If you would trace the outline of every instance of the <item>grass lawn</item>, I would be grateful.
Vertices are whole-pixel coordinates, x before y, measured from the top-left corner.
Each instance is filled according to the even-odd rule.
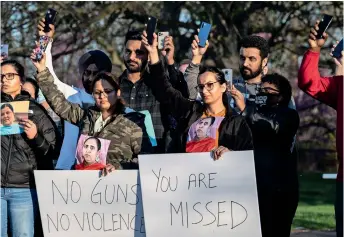
[[[316,230],[331,230],[335,229],[334,205],[335,195],[335,179],[330,179],[326,180],[322,179],[322,174],[316,173],[306,173],[299,176],[300,186],[300,198],[297,211],[294,220],[292,228],[302,227],[307,229]]]

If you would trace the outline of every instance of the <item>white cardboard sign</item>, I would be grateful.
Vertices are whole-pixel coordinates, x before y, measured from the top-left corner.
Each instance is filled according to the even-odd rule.
[[[141,185],[142,191],[146,233],[150,237],[195,237],[207,237],[211,236],[222,237],[260,237],[261,235],[254,162],[253,151],[226,152],[222,159],[215,161],[210,157],[210,153],[199,153],[152,155],[145,155],[139,156]]]
[[[104,237],[108,236],[129,237],[145,237],[144,219],[143,217],[141,192],[137,170],[131,170],[129,171],[116,171],[111,173],[106,177],[99,178],[99,171],[36,171],[34,172],[43,229],[45,237],[58,237],[56,236],[71,237],[79,236],[88,237]]]

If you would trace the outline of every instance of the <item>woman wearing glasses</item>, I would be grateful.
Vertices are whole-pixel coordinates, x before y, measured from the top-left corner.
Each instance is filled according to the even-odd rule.
[[[29,118],[19,121],[24,131],[20,134],[2,135],[1,140],[1,236],[7,236],[9,226],[12,236],[34,236],[35,230],[35,222],[41,222],[37,219],[38,213],[38,204],[33,171],[39,169],[53,169],[53,165],[52,160],[58,157],[61,143],[61,139],[54,123],[47,114],[42,106],[30,99],[30,95],[26,92],[22,91],[22,87],[25,82],[24,67],[16,61],[12,60],[1,62],[1,102],[4,103],[1,111],[2,115],[3,123],[10,125],[14,119],[13,108],[9,103],[13,102],[30,101],[29,108],[33,113],[29,114]]]
[[[224,74],[222,71],[214,67],[203,68],[200,72],[197,88],[204,102],[192,101],[183,97],[181,93],[173,88],[165,75],[163,67],[159,59],[157,45],[157,37],[155,33],[152,45],[148,44],[146,36],[146,32],[143,33],[142,42],[148,51],[151,60],[149,67],[153,81],[151,85],[153,92],[161,103],[167,103],[173,115],[179,121],[178,125],[177,150],[174,152],[180,152],[193,151],[196,145],[192,143],[192,147],[186,145],[196,141],[197,134],[206,133],[211,137],[215,139],[214,145],[210,146],[207,152],[213,151],[214,159],[218,159],[223,153],[232,150],[253,150],[253,145],[251,132],[244,118],[236,114],[228,105],[226,91],[227,86]],[[212,125],[210,130],[200,127],[200,120],[214,117],[215,121]]]
[[[137,113],[124,114],[124,102],[119,98],[120,94],[120,89],[116,78],[111,73],[101,72],[96,75],[92,83],[92,93],[96,105],[83,110],[78,104],[74,104],[66,100],[64,96],[53,83],[53,77],[45,65],[45,54],[40,62],[34,61],[35,56],[33,52],[31,56],[33,63],[38,70],[37,81],[42,91],[52,109],[63,119],[68,121],[75,125],[80,127],[80,130],[83,134],[95,137],[103,138],[111,141],[108,151],[107,158],[107,165],[104,170],[105,174],[116,169],[138,169],[137,156],[141,150],[142,136],[142,129],[135,123],[128,119],[128,117],[137,119],[137,121],[144,121],[144,115]]]
[[[256,177],[262,229],[262,236],[276,236],[276,230],[281,237],[289,237],[292,221],[295,214],[298,203],[298,187],[297,164],[296,157],[292,155],[292,147],[295,135],[299,126],[299,117],[297,111],[288,107],[289,102],[292,94],[292,89],[288,80],[282,76],[277,74],[273,74],[262,77],[262,82],[260,90],[256,97],[256,106],[247,106],[243,112],[250,126],[253,137],[256,172]]]

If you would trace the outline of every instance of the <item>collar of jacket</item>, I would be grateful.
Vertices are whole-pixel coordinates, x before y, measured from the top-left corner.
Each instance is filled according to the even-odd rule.
[[[1,101],[3,102],[20,101],[26,101],[31,99],[30,94],[27,92],[22,90],[21,93],[16,96],[14,97],[16,98],[11,98],[13,97],[7,94],[2,92],[1,95]]]

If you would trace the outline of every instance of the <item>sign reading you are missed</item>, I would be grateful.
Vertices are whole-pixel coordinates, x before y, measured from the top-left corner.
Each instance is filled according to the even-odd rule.
[[[261,236],[254,162],[253,151],[242,151],[238,152],[229,152],[224,154],[222,159],[215,161],[210,157],[210,153],[199,153],[152,155],[139,155],[141,187],[142,191],[146,233],[150,237],[172,236],[185,237],[196,236],[200,237],[205,236],[257,237]]]
[[[139,182],[138,171],[134,170],[129,171],[117,171],[113,172],[106,177],[99,178],[99,171],[35,171],[35,180],[37,188],[40,212],[43,229],[45,237],[55,237],[59,236],[68,237],[77,236],[92,237],[96,236],[141,237],[145,237],[145,230],[142,206],[141,190]]]

